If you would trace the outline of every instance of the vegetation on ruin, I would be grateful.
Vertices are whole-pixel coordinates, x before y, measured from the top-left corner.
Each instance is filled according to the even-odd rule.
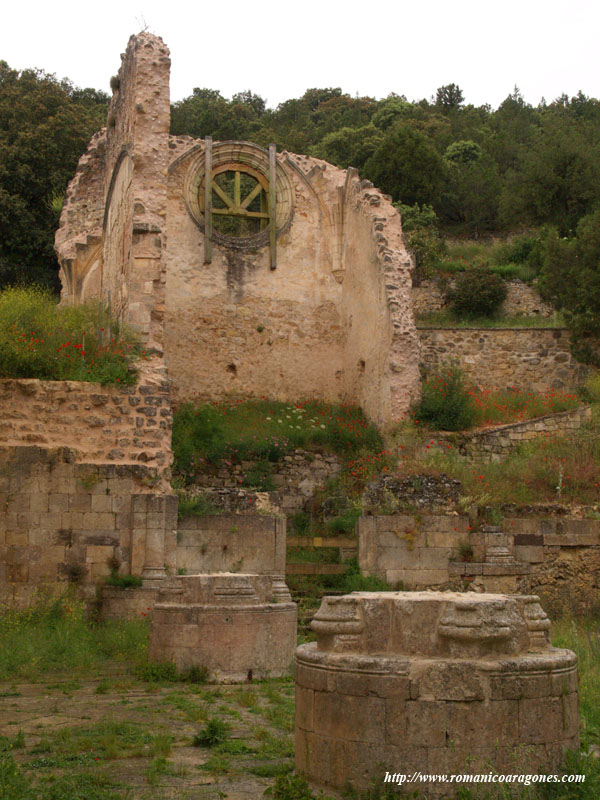
[[[458,329],[518,329],[522,328],[545,329],[562,328],[566,325],[564,317],[560,312],[555,313],[548,317],[537,315],[502,316],[465,318],[458,317],[449,309],[442,311],[416,315],[416,324],[419,329],[437,328]]]
[[[426,376],[422,383],[420,399],[410,411],[412,425],[420,424],[434,431],[463,431],[469,429],[523,421],[576,408],[582,403],[577,393],[548,389],[543,393],[527,392],[514,388],[502,391],[469,384],[457,363],[448,362],[437,372]]]
[[[50,380],[70,380],[98,382],[102,384],[134,384],[136,377],[132,364],[136,357],[145,357],[132,334],[118,325],[101,305],[58,306],[55,299],[48,290],[33,286],[17,286],[6,288],[0,292],[0,377],[35,378]]]
[[[157,670],[151,679],[139,672],[147,657],[148,623],[116,621],[101,623],[85,615],[69,595],[57,600],[42,601],[27,611],[0,611],[0,635],[5,646],[0,651],[0,701],[9,712],[0,740],[0,796],[17,800],[56,800],[86,798],[93,800],[132,800],[133,796],[159,800],[169,792],[184,800],[197,799],[200,785],[203,798],[214,800],[229,792],[257,798],[268,788],[270,797],[282,800],[315,800],[318,794],[311,793],[303,779],[293,774],[294,686],[291,680],[279,679],[234,686],[205,685]],[[582,621],[566,618],[553,622],[552,637],[554,645],[575,650],[579,660],[582,755],[570,757],[564,769],[568,774],[585,773],[586,783],[568,786],[574,800],[593,800],[600,791],[600,760],[583,754],[600,745],[600,623],[592,615]],[[529,787],[517,796],[529,800],[553,800],[562,796],[555,786]],[[348,795],[348,800],[388,800],[382,786]],[[497,794],[482,795],[466,790],[462,800],[509,798],[506,788]]]
[[[405,426],[398,431],[399,475],[445,475],[462,482],[460,510],[465,511],[470,507],[501,506],[505,504],[525,505],[539,503],[560,503],[596,507],[600,501],[600,421],[595,408],[593,420],[578,430],[560,434],[545,433],[530,441],[522,444],[499,462],[470,462],[460,455],[456,445],[447,437],[440,439],[432,432],[421,431],[418,426]]]
[[[138,621],[111,621],[102,623],[96,618],[86,616],[83,603],[76,598],[75,593],[69,593],[55,600],[40,598],[25,611],[19,611],[0,608],[0,639],[3,645],[0,649],[0,681],[17,680],[38,681],[45,673],[62,672],[72,680],[90,676],[107,668],[109,662],[136,664],[146,661],[148,628],[144,616]]]
[[[336,453],[353,464],[383,450],[383,441],[376,427],[368,422],[362,411],[356,406],[334,405],[312,400],[290,404],[263,398],[259,400],[234,400],[204,404],[184,403],[174,413],[173,434],[174,468],[176,473],[187,482],[192,482],[195,472],[220,465],[229,466],[233,463],[254,462],[242,478],[242,485],[265,490],[274,488],[270,478],[272,464],[282,460],[290,451],[296,449],[328,451]]]

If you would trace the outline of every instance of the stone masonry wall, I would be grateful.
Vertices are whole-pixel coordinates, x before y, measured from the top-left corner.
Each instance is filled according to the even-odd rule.
[[[572,389],[582,383],[589,373],[589,369],[577,362],[570,353],[568,331],[564,329],[422,329],[418,331],[421,347],[421,365],[434,372],[445,361],[454,360],[459,363],[469,380],[477,385],[502,389],[514,387],[524,390],[543,391],[549,388],[560,389]]]
[[[277,154],[275,171],[277,252],[276,264],[270,265],[269,227],[251,236],[227,237],[214,225],[210,263],[205,263],[204,220],[201,200],[204,170],[204,142],[169,135],[169,52],[162,39],[145,32],[131,38],[116,77],[105,132],[94,137],[68,190],[68,199],[56,239],[65,302],[100,299],[122,320],[134,326],[143,336],[147,347],[165,355],[177,402],[188,398],[213,399],[233,394],[292,400],[310,397],[361,404],[372,420],[388,427],[403,415],[418,392],[418,344],[410,302],[411,262],[402,239],[400,218],[390,201],[352,169],[344,171],[315,158],[284,152]],[[266,191],[270,158],[264,149],[246,142],[214,142],[212,167],[232,171],[241,163]]]
[[[165,273],[166,170],[170,156],[168,146],[170,118],[169,91],[170,58],[168,49],[160,38],[148,33],[141,33],[130,38],[119,72],[115,78],[106,129],[92,139],[86,153],[80,160],[76,174],[69,187],[55,242],[60,265],[64,300],[76,303],[83,300],[102,299],[119,319],[132,325],[142,334],[148,347],[162,351]]]
[[[39,590],[58,594],[70,583],[77,583],[88,600],[95,600],[96,586],[110,573],[111,565],[121,574],[139,575],[167,567],[174,569],[177,511],[177,499],[175,495],[154,493],[155,476],[146,465],[115,465],[77,462],[78,454],[67,448],[44,448],[36,446],[2,446],[0,450],[0,601],[20,608],[29,605]]]
[[[177,570],[185,570],[186,574],[223,572],[231,572],[284,575],[286,552],[286,517],[260,515],[246,516],[238,514],[225,514],[213,516],[186,516],[178,522],[176,557]]]
[[[268,247],[229,248],[221,240],[213,242],[212,263],[203,262],[203,233],[189,210],[189,183],[203,164],[203,143],[191,141],[183,154],[181,138],[170,137],[175,158],[170,167],[168,219],[169,259],[166,293],[166,356],[178,400],[194,398],[209,399],[229,394],[264,395],[291,400],[314,395],[329,401],[342,400],[361,404],[371,418],[386,425],[405,411],[417,388],[417,341],[409,300],[411,262],[402,242],[400,218],[388,199],[350,170],[345,172],[315,158],[278,153],[278,165],[289,184],[293,214],[277,240],[277,269],[270,270]],[[241,143],[220,143],[224,146],[244,148],[254,157],[252,146]]]
[[[154,470],[156,490],[168,490],[171,458],[171,438],[172,416],[168,383],[163,364],[158,360],[141,361],[138,382],[135,386],[103,386],[93,383],[69,381],[43,381],[35,379],[0,379],[0,445],[20,445],[35,444],[45,447],[69,447],[75,451],[74,460],[90,463],[142,464]]]
[[[415,329],[410,297],[412,263],[403,243],[399,212],[394,209],[388,196],[383,195],[368,181],[360,181],[356,172],[348,169],[345,194],[343,263],[345,271],[343,286],[343,310],[346,339],[343,369],[346,397],[360,404],[368,416],[380,425],[386,426],[402,417],[416,398],[419,384],[418,361],[418,338]]]
[[[552,315],[553,309],[540,298],[534,286],[530,286],[518,279],[507,281],[507,296],[501,308],[501,313],[507,316],[533,316],[548,317]],[[417,286],[413,286],[412,293],[413,310],[416,315],[426,314],[440,311],[446,307],[446,296],[435,280],[424,280]],[[451,280],[450,285],[454,285]]]
[[[507,455],[518,446],[523,443],[544,435],[555,435],[579,429],[581,425],[590,420],[592,415],[592,407],[586,406],[533,419],[484,429],[470,433],[452,434],[448,435],[438,434],[442,441],[451,438],[461,454],[476,459],[496,461]]]
[[[479,591],[502,591],[532,593],[542,596],[545,607],[554,614],[597,609],[599,604],[600,570],[600,523],[597,519],[575,518],[565,513],[559,516],[519,515],[517,510],[516,515],[506,515],[499,534],[491,527],[473,530],[468,516],[464,514],[429,514],[362,517],[358,522],[359,552],[358,558],[361,571],[384,578],[392,585],[400,581],[407,590],[475,588]],[[461,558],[460,547],[469,544],[473,552],[465,561]],[[502,555],[498,556],[497,540],[503,547]]]
[[[307,498],[311,497],[316,489],[338,474],[341,468],[340,460],[334,455],[327,453],[317,453],[296,449],[287,455],[279,462],[271,463],[272,469],[271,479],[276,488],[274,492],[269,492],[271,499],[284,513],[300,509]],[[194,476],[194,484],[199,487],[208,487],[218,489],[238,488],[243,487],[248,471],[255,467],[255,462],[245,461],[240,464],[223,463],[218,467],[207,466]]]

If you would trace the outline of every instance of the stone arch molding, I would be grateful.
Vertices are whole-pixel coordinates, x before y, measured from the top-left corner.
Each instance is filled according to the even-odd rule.
[[[212,153],[213,171],[227,164],[239,164],[251,174],[258,174],[268,182],[269,170],[269,155],[267,150],[249,142],[232,141],[214,142]],[[188,212],[203,233],[205,229],[204,218],[199,193],[203,185],[205,169],[204,148],[198,148],[187,171],[184,187],[185,202]],[[292,184],[283,166],[277,161],[276,168],[276,232],[278,237],[288,229],[293,217],[294,203],[294,192]],[[213,228],[212,241],[227,247],[252,250],[269,244],[269,228],[252,235],[240,237],[221,234]]]

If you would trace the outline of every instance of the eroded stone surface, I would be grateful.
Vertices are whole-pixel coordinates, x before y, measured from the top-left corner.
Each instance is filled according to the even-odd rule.
[[[518,772],[525,762],[529,772],[556,771],[567,750],[579,747],[576,656],[570,651],[550,647],[548,634],[549,622],[536,596],[422,592],[368,593],[358,592],[342,597],[325,597],[312,625],[318,641],[297,648],[296,767],[316,783],[341,788],[349,781],[365,789],[371,780],[389,773],[458,773],[496,770]],[[432,797],[452,796],[452,791],[438,783],[420,787]]]
[[[150,632],[149,657],[151,661],[172,661],[180,671],[198,666],[207,669],[211,679],[226,683],[286,675],[293,658],[296,636],[296,609],[282,576],[224,573],[182,576],[172,581],[160,591],[158,603],[154,606]]]

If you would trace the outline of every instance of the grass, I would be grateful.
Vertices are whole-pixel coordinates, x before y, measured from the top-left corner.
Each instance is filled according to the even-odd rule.
[[[262,399],[253,401],[242,400],[223,403],[197,405],[186,403],[179,407],[174,415],[173,444],[176,472],[191,482],[195,473],[214,466],[250,461],[254,463],[243,476],[244,485],[261,489],[269,483],[271,467],[293,449],[327,450],[348,458],[363,451],[370,453],[380,451],[383,445],[381,437],[376,427],[369,423],[360,408],[344,405],[331,405],[316,400],[290,404]]]
[[[500,276],[506,280],[519,279],[529,284],[538,276],[541,266],[542,236],[534,231],[502,241],[488,239],[468,240],[447,240],[444,255],[440,257],[434,267],[435,272],[452,275],[471,269],[485,269]]]
[[[458,317],[448,310],[418,315],[416,319],[417,328],[422,329],[435,328],[462,329],[508,329],[531,328],[539,329],[558,328],[565,328],[565,318],[557,311],[552,316],[546,317],[538,315],[527,316],[523,315],[508,317],[510,316],[480,317],[467,319]]]
[[[0,614],[0,639],[4,645],[0,649],[0,680],[24,679],[38,680],[45,674],[56,671],[73,676],[91,675],[109,661],[143,663],[147,656],[148,625],[144,620],[129,621],[115,620],[99,623],[86,619],[83,605],[69,594],[55,600],[41,600],[25,611],[2,610]]]
[[[100,305],[59,306],[49,292],[35,287],[11,287],[0,292],[0,377],[35,378],[50,380],[69,380],[98,382],[102,384],[134,384],[136,378],[132,363],[136,357],[146,358],[132,334],[120,327]]]
[[[449,439],[437,440],[434,434],[423,432],[407,426],[398,433],[399,475],[446,475],[462,482],[463,505],[487,505],[552,503],[561,502],[567,504],[592,505],[600,502],[600,421],[597,412],[591,422],[574,431],[560,436],[547,433],[522,445],[498,463],[470,463],[458,453],[456,445]]]

